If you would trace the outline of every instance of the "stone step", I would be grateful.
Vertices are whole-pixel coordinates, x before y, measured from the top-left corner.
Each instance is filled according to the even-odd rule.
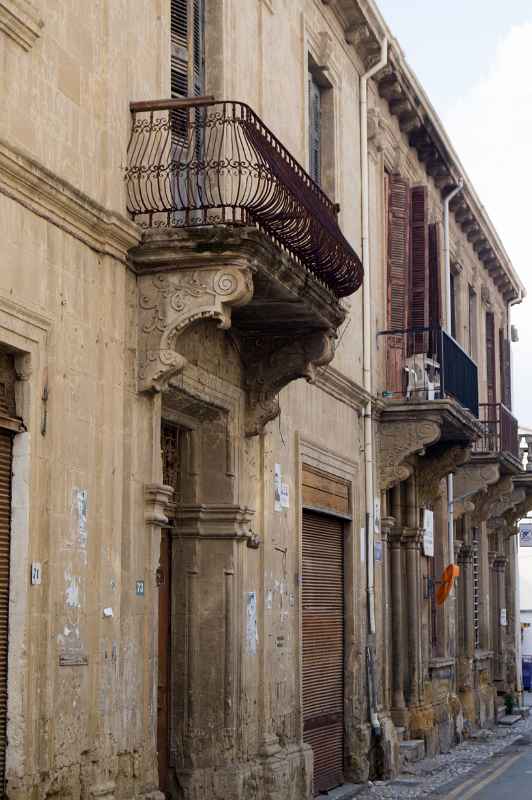
[[[413,740],[404,740],[400,742],[400,752],[403,763],[410,763],[422,760],[425,756],[425,742],[421,739],[415,739]]]
[[[325,794],[319,794],[314,800],[353,800],[359,794],[367,789],[366,784],[345,784],[334,789],[330,790]]]
[[[521,721],[522,718],[520,714],[513,714],[511,715],[505,714],[498,719],[498,724],[504,726],[511,726]]]
[[[397,726],[396,725],[395,729],[398,740],[401,742],[404,740],[405,731],[405,727]]]
[[[530,714],[530,706],[520,706],[515,709],[516,713],[520,714],[520,716],[524,719],[525,719],[529,718]]]

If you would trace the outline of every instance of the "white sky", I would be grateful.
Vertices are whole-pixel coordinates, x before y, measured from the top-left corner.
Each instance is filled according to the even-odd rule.
[[[446,0],[445,4],[433,0],[378,0],[383,15],[443,121],[457,151],[530,296],[512,311],[512,321],[519,329],[520,342],[513,345],[514,373],[514,411],[521,424],[532,427],[532,260],[529,254],[532,229],[532,0]]]

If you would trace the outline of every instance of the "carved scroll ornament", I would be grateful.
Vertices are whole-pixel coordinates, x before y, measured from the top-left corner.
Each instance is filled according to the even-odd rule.
[[[466,512],[474,510],[474,504],[476,495],[480,493],[485,493],[488,487],[496,483],[500,477],[500,469],[499,465],[495,463],[489,464],[482,464],[470,462],[460,468],[455,474],[454,491],[455,500],[454,505],[454,516],[457,520]]]
[[[435,453],[429,457],[417,458],[417,482],[419,502],[426,507],[432,505],[440,495],[442,479],[454,472],[470,458],[470,448],[457,445]]]
[[[410,477],[413,472],[413,466],[407,462],[408,457],[414,455],[438,440],[441,434],[440,426],[436,422],[407,420],[388,421],[384,420],[380,424],[378,434],[378,459],[381,491],[384,491]]]
[[[167,272],[143,275],[139,279],[139,362],[138,371],[140,391],[161,391],[172,377],[186,366],[186,359],[179,354],[179,336],[187,326],[200,319],[217,319],[220,328],[230,328],[232,308],[246,304],[251,300],[253,292],[251,273],[249,269],[228,266],[220,268],[201,268],[181,269],[172,273]]]
[[[493,510],[500,499],[505,495],[509,495],[513,490],[513,485],[511,476],[505,476],[496,483],[489,486],[484,494],[477,496],[475,504],[475,510],[473,514],[473,524],[478,525],[487,520],[493,515]]]

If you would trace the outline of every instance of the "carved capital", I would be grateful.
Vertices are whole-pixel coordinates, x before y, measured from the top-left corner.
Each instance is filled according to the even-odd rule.
[[[454,516],[457,520],[465,513],[474,510],[474,498],[479,493],[485,493],[488,487],[497,483],[500,477],[500,467],[497,463],[484,464],[472,461],[459,468],[455,474],[454,491],[454,495],[456,499],[454,503]]]
[[[218,505],[188,505],[180,506],[176,511],[176,522],[179,527],[179,536],[205,540],[211,540],[230,539],[247,542],[250,547],[255,549],[260,545],[260,540],[251,527],[255,511],[242,506],[217,504]]]
[[[439,425],[432,421],[398,420],[392,421],[382,420],[379,426],[378,437],[379,470],[381,491],[384,491],[409,478],[413,471],[413,466],[407,462],[408,457],[422,450],[439,439],[441,431]]]
[[[313,382],[317,376],[316,369],[329,363],[334,355],[334,340],[332,334],[326,331],[317,332],[295,338],[279,337],[262,338],[255,340],[247,339],[243,345],[242,355],[247,365],[246,376],[247,399],[246,420],[246,435],[251,436],[260,434],[265,424],[275,418],[279,412],[278,392],[293,380],[304,378],[309,382]]]
[[[421,505],[430,506],[436,501],[440,494],[441,481],[448,475],[454,472],[470,458],[470,448],[458,444],[451,447],[437,446],[433,455],[417,458],[417,476],[418,498]]]
[[[492,528],[496,528],[506,524],[511,521],[511,515],[512,509],[519,507],[526,499],[526,493],[524,489],[514,489],[511,493],[503,495],[492,507],[490,517],[488,521],[488,527]]]
[[[179,353],[178,338],[185,328],[197,320],[210,319],[217,320],[220,328],[227,329],[231,324],[231,309],[250,302],[253,292],[251,272],[247,267],[224,266],[220,268],[198,266],[193,268],[178,268],[174,271],[145,274],[138,277],[139,339],[139,357],[138,374],[140,391],[161,391],[170,378],[185,367],[186,361]]]
[[[415,550],[419,550],[423,541],[423,529],[406,527],[403,529],[402,540],[404,545],[406,549]]]
[[[173,487],[157,483],[146,484],[144,488],[145,500],[145,519],[148,524],[158,526],[163,526],[168,523],[168,519],[166,515],[166,510],[172,498],[174,491]]]

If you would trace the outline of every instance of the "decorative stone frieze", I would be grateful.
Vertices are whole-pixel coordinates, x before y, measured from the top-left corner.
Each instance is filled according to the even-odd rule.
[[[144,489],[145,497],[145,519],[148,524],[158,526],[163,526],[168,523],[168,519],[166,515],[166,510],[173,496],[174,491],[173,487],[157,483],[146,484]]]
[[[417,483],[419,500],[422,505],[431,506],[441,494],[441,481],[448,475],[457,471],[470,457],[470,448],[458,445],[442,449],[438,446],[430,456],[418,457],[417,462]]]
[[[161,391],[172,377],[184,368],[187,362],[178,352],[178,338],[180,333],[195,321],[208,318],[215,320],[223,330],[231,326],[231,311],[233,307],[249,302],[253,293],[251,274],[248,268],[223,266],[219,268],[199,267],[178,270],[172,273],[164,272],[139,276],[139,356],[138,375],[140,391]]]
[[[454,482],[454,517],[458,520],[465,512],[475,510],[470,504],[474,502],[474,498],[478,493],[485,492],[489,486],[496,484],[500,477],[500,466],[496,463],[481,463],[473,460],[459,468],[456,472]]]
[[[432,421],[406,419],[392,421],[382,420],[379,426],[378,437],[378,449],[380,482],[381,492],[386,490],[406,479],[412,475],[414,467],[406,459],[438,440],[440,436],[440,427],[437,423]]]

